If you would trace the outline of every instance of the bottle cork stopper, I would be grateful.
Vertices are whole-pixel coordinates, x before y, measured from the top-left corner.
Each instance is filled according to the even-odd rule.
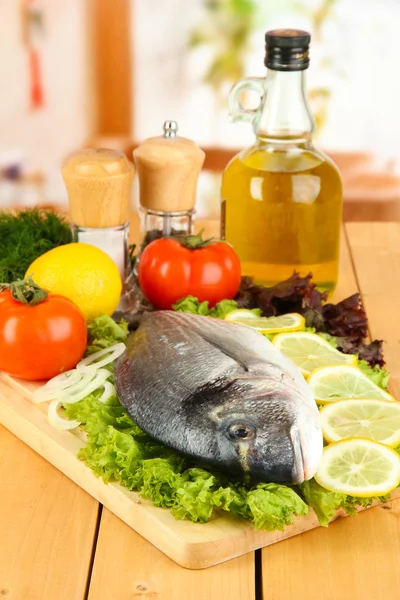
[[[165,121],[164,126],[164,136],[148,138],[133,151],[133,155],[139,179],[140,191],[140,203],[143,208],[163,212],[173,212],[193,210],[196,200],[196,193],[198,177],[204,161],[205,153],[191,140],[177,136],[177,124],[173,121]]]
[[[84,149],[71,154],[65,161],[62,167],[62,174],[67,190],[69,201],[70,216],[73,223],[82,227],[97,228],[115,227],[126,223],[130,216],[130,196],[132,180],[134,172],[134,166],[122,152],[109,149]]]

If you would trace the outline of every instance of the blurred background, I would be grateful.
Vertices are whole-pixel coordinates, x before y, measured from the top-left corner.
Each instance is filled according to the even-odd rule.
[[[230,123],[226,99],[231,85],[243,76],[264,76],[264,32],[275,27],[308,29],[312,34],[308,90],[318,129],[315,142],[332,156],[341,170],[344,183],[344,219],[349,220],[400,220],[400,140],[398,52],[400,7],[398,0],[292,0],[67,0],[0,0],[0,84],[0,208],[39,205],[67,211],[67,198],[59,167],[66,155],[80,147],[112,147],[124,150],[130,159],[132,150],[144,138],[161,134],[163,121],[170,119],[178,121],[180,135],[194,139],[206,152],[206,162],[199,184],[197,208],[200,217],[218,218],[220,173],[232,155],[253,141],[251,124]],[[134,187],[133,206],[138,206]]]

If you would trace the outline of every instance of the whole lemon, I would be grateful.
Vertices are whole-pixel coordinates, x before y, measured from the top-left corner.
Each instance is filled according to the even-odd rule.
[[[121,279],[117,265],[105,252],[92,245],[78,242],[60,246],[49,251],[37,258],[29,267],[26,272],[26,277],[30,275],[36,283],[48,291],[67,297],[72,300],[80,309],[88,323],[101,314],[112,315],[119,303],[122,287]]]

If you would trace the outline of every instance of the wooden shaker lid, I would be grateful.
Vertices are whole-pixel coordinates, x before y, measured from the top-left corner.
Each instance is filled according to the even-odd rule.
[[[65,161],[62,167],[62,174],[68,193],[71,220],[74,224],[84,227],[100,228],[113,227],[129,222],[130,210],[130,197],[134,166],[122,152],[109,149],[84,149],[71,154]]]
[[[196,200],[197,182],[200,171],[204,162],[205,154],[192,140],[177,136],[177,124],[173,121],[165,121],[164,126],[164,136],[148,138],[132,152],[139,178],[140,194],[140,204],[146,209],[165,212],[173,212],[193,210]]]

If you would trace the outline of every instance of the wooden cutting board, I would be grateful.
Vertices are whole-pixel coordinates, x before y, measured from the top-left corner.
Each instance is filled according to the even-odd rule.
[[[33,404],[31,397],[36,384],[14,379],[0,372],[0,423],[117,516],[177,563],[186,568],[195,569],[206,568],[310,530],[319,526],[318,520],[311,508],[307,516],[296,518],[295,522],[283,532],[256,532],[249,523],[226,513],[218,516],[206,524],[197,524],[187,521],[177,521],[168,510],[155,507],[148,500],[140,498],[138,493],[129,491],[115,483],[105,484],[98,478],[77,457],[78,450],[85,444],[83,433],[75,430],[66,432],[55,430],[49,423],[47,417],[47,404]],[[343,511],[339,511],[333,520],[347,516]],[[396,491],[391,498],[399,496]]]

